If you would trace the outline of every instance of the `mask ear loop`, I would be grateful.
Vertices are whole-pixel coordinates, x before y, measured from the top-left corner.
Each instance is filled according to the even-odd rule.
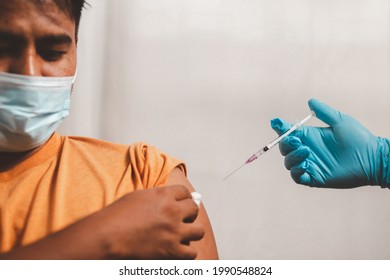
[[[73,93],[74,85],[77,75],[78,71],[78,67],[76,66],[75,74],[74,75],[72,80],[71,91],[71,95]]]
[[[78,67],[76,66],[75,74],[74,75],[72,81],[72,87],[75,82],[78,72]]]

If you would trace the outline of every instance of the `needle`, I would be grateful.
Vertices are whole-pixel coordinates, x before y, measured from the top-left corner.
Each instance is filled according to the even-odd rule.
[[[233,171],[228,175],[224,178],[223,177],[223,181],[230,177],[232,175],[248,163],[244,162],[246,163],[243,164],[239,167]]]
[[[255,153],[250,157],[240,166],[224,178],[223,180],[225,180],[228,178],[240,169],[247,164],[251,163],[264,153],[266,152],[277,144],[284,138],[290,134],[305,123],[312,118],[316,114],[312,111],[309,115],[302,120],[298,122],[292,126],[284,133],[268,144]]]

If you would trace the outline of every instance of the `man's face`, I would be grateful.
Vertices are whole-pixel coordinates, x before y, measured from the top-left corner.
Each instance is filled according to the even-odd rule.
[[[76,67],[76,50],[75,23],[67,14],[59,9],[52,0],[0,0],[0,72],[4,72],[34,76],[70,76],[74,75]]]

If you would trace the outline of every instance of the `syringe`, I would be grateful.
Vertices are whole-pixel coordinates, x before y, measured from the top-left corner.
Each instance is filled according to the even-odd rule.
[[[309,115],[302,120],[298,122],[292,126],[287,131],[265,146],[255,153],[250,157],[240,166],[224,178],[223,180],[225,180],[228,178],[240,169],[247,164],[251,163],[263,154],[279,143],[282,139],[290,134],[309,120],[316,114],[312,111]]]

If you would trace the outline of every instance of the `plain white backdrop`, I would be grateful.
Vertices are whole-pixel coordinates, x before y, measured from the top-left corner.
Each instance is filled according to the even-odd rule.
[[[315,97],[357,118],[375,134],[390,138],[390,2],[386,0],[104,0],[88,0],[91,5],[83,15],[79,37],[78,77],[72,100],[71,116],[65,121],[60,130],[63,134],[87,136],[122,143],[145,141],[176,157],[186,161],[189,172],[188,177],[195,187],[201,193],[214,229],[220,255],[224,259],[390,259],[390,190],[377,187],[365,187],[349,190],[314,189],[294,184],[283,164],[283,159],[277,148],[271,151],[226,181],[221,180],[254,152],[277,136],[268,125],[272,118],[281,117],[289,121],[297,121],[310,113],[306,103],[310,98]],[[317,119],[310,125],[322,125]]]

